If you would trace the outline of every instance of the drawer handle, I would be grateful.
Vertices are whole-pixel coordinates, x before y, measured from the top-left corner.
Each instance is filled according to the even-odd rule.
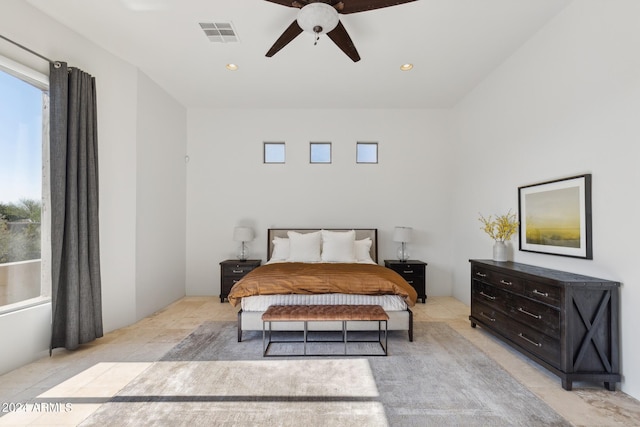
[[[479,272],[476,272],[476,275],[483,278],[487,277],[487,275]]]
[[[242,273],[245,271],[241,269],[239,270],[235,270],[235,269],[231,272],[236,273]]]
[[[407,280],[407,283],[412,284],[415,282],[412,280]]]
[[[495,300],[496,298],[497,297],[493,296],[487,294],[482,291],[481,290],[480,295],[481,295],[491,300]]]
[[[549,297],[549,294],[545,292],[541,292],[536,289],[534,289],[533,292],[534,294],[539,295],[545,297]]]
[[[505,285],[510,286],[514,283],[503,280],[500,280],[500,283]]]
[[[541,319],[542,317],[541,315],[537,315],[529,312],[520,307],[518,309],[519,313],[520,312],[537,319]]]
[[[483,312],[480,312],[480,315],[485,318],[492,322],[495,322],[496,320],[496,319],[491,317]]]
[[[542,343],[539,343],[532,340],[525,336],[521,333],[518,333],[518,336],[529,343],[538,347],[542,347]]]
[[[234,280],[236,279],[232,280],[233,285],[234,284],[240,281],[238,280]]]
[[[413,270],[403,270],[403,273],[406,274],[413,274]]]

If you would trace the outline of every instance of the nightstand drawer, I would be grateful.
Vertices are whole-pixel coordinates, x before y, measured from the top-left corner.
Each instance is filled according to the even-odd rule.
[[[236,278],[230,277],[224,277],[222,281],[222,288],[228,291],[238,282],[243,278],[241,277]]]
[[[410,277],[425,277],[425,264],[400,263],[394,263],[387,266],[397,272],[405,278]]]
[[[225,264],[222,268],[223,272],[223,276],[228,277],[237,277],[241,278],[256,267],[256,265],[250,265],[238,263],[236,264]]]

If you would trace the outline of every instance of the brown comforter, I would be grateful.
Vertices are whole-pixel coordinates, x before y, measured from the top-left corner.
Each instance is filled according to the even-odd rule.
[[[244,297],[256,295],[337,293],[376,295],[393,294],[402,296],[409,306],[414,306],[417,298],[416,290],[410,285],[396,272],[383,266],[370,264],[322,263],[292,263],[286,262],[263,265],[249,272],[246,276],[233,286],[228,297],[229,302],[234,306]]]

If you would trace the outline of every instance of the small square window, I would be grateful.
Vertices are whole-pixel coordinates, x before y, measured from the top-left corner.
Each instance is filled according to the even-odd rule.
[[[310,145],[310,163],[331,163],[331,143],[327,143],[311,142]]]
[[[374,164],[378,163],[378,143],[372,142],[358,142],[356,146],[356,163],[365,163]]]
[[[285,142],[264,142],[264,163],[285,163]]]

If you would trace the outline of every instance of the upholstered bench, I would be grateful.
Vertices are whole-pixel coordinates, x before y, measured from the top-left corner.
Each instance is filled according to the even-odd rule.
[[[280,343],[303,342],[303,356],[314,354],[307,354],[307,343],[314,342],[344,342],[344,355],[356,355],[347,353],[347,342],[376,342],[380,344],[384,354],[365,354],[369,355],[387,355],[387,329],[389,316],[380,305],[272,305],[262,314],[263,328],[263,356],[270,356],[269,349],[272,343]],[[342,321],[342,335],[340,341],[321,340],[313,341],[308,341],[308,322],[328,322],[331,321]],[[304,322],[303,341],[273,341],[272,336],[272,322],[292,322],[295,321]],[[374,341],[368,340],[362,340],[348,341],[347,322],[357,322],[359,321],[378,321],[378,339]],[[382,339],[382,323],[384,323],[384,343]],[[268,331],[265,327],[268,322]]]

